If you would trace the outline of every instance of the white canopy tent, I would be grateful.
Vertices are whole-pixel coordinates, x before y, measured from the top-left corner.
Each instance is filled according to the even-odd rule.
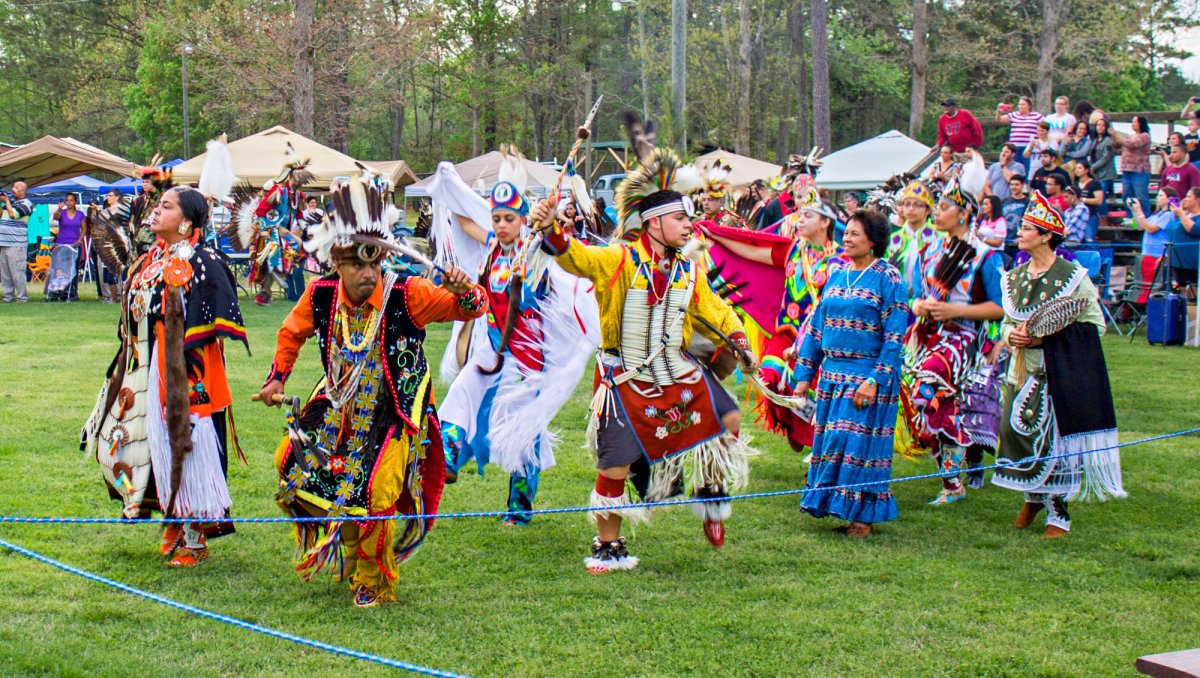
[[[694,164],[703,170],[709,167],[713,162],[718,160],[731,167],[728,179],[734,190],[744,188],[754,181],[760,179],[768,180],[773,177],[778,176],[781,169],[779,165],[736,154],[723,149],[719,149],[697,157]]]
[[[878,186],[892,176],[909,170],[931,152],[931,148],[896,130],[892,130],[829,154],[822,159],[823,163],[817,175],[817,182],[820,187],[833,191],[852,190],[867,190]]]
[[[472,159],[455,164],[455,168],[465,183],[473,189],[483,195],[488,195],[497,182],[503,155],[498,151],[493,151]],[[528,177],[525,193],[544,198],[557,179],[558,171],[553,168],[525,158],[524,164]],[[426,188],[432,180],[431,176],[405,187],[405,198],[427,196]]]

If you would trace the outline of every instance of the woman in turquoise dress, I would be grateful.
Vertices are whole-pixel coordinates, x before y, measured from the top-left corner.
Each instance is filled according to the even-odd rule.
[[[856,537],[867,537],[875,524],[897,518],[897,505],[889,486],[902,363],[901,351],[908,320],[907,290],[898,270],[883,259],[889,240],[888,220],[879,212],[858,210],[849,219],[843,243],[844,254],[852,263],[831,273],[822,301],[808,325],[795,366],[795,378],[802,382],[819,373],[813,458],[800,508],[816,517],[834,515],[850,522],[837,530]],[[843,489],[823,489],[863,483],[879,483]]]

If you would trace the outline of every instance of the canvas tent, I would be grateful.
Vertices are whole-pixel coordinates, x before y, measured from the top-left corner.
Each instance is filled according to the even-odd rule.
[[[718,160],[732,168],[728,179],[733,189],[741,189],[758,179],[769,179],[778,175],[781,170],[781,166],[730,152],[723,149],[719,149],[700,156],[695,160],[694,165],[705,171],[713,162]]]
[[[909,170],[929,154],[931,148],[898,131],[892,130],[822,157],[823,163],[817,175],[817,181],[820,187],[833,191],[852,190],[867,190],[878,186],[892,176]]]
[[[109,183],[103,185],[98,188],[99,192],[106,193],[111,189],[115,188],[127,195],[134,195],[141,192],[142,188],[142,180],[131,177],[126,177],[119,180]],[[161,164],[161,167],[172,168],[182,163],[183,160],[177,158]]]
[[[108,172],[124,176],[130,175],[136,169],[134,164],[100,149],[74,139],[46,136],[0,155],[0,185],[8,186],[17,181],[24,181],[31,187],[71,178],[92,172]]]
[[[362,162],[385,178],[389,179],[398,190],[419,181],[416,176],[404,160],[397,160],[377,161],[362,161]]]
[[[312,172],[317,178],[305,187],[317,190],[327,189],[334,177],[347,177],[359,173],[355,159],[292,131],[282,126],[276,126],[229,143],[228,148],[232,159],[233,169],[239,180],[259,186],[279,175],[286,158],[286,146],[290,142],[299,157],[309,159],[308,171]],[[177,184],[197,184],[207,154],[205,153],[187,160],[174,168],[174,177]]]
[[[482,194],[488,194],[498,180],[502,157],[500,151],[493,151],[480,156],[454,165],[465,184]],[[557,179],[558,171],[549,166],[525,159],[524,164],[528,177],[526,192],[544,198]],[[404,189],[406,198],[427,196],[426,189],[433,177],[428,177]]]

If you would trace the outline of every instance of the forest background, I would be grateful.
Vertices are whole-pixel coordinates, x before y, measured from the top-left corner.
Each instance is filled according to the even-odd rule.
[[[771,161],[819,145],[834,149],[895,127],[932,144],[940,99],[954,95],[961,106],[989,116],[999,102],[1029,94],[1044,113],[1060,93],[1115,111],[1177,109],[1200,88],[1181,74],[1173,35],[1200,27],[1200,0],[494,0],[150,0],[0,0],[0,141],[23,144],[44,134],[71,136],[140,162],[159,150],[169,157],[184,155],[181,46],[190,43],[188,117],[193,154],[218,130],[237,138],[279,123],[360,159],[406,159],[421,172],[443,159],[461,160],[511,142],[537,159],[563,158],[595,96],[606,96],[594,140],[622,139],[616,111],[629,107],[663,122],[662,137],[693,154],[718,146]]]

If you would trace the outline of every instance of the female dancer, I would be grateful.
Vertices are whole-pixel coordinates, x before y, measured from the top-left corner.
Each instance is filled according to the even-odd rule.
[[[126,280],[119,331],[121,345],[83,434],[83,447],[98,460],[111,497],[123,500],[125,518],[147,517],[156,510],[169,517],[190,518],[193,522],[169,524],[164,532],[160,548],[171,567],[191,567],[209,557],[206,537],[232,533],[232,527],[219,521],[228,515],[231,501],[227,486],[227,428],[237,446],[231,418],[227,416],[232,400],[227,380],[223,347],[225,338],[246,342],[234,279],[223,259],[200,239],[209,218],[208,200],[196,189],[176,186],[162,194],[149,222],[156,237],[153,246],[130,266]],[[97,244],[110,270],[124,270],[130,245],[118,226],[98,215]]]

